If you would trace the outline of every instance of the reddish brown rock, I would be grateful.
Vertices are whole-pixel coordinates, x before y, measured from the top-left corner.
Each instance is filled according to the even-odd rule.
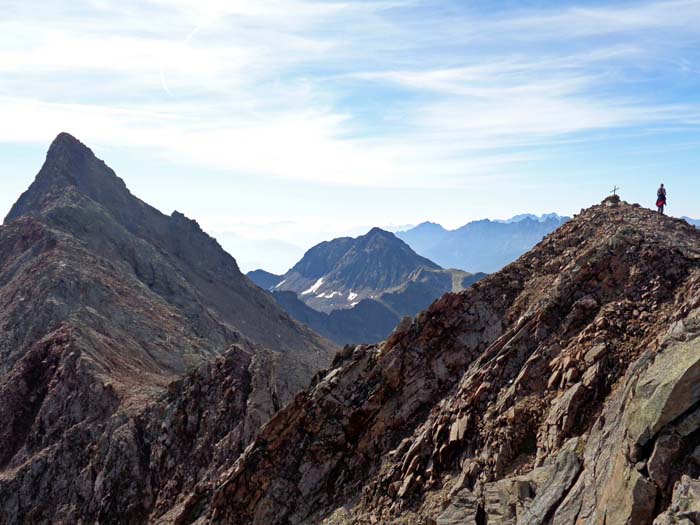
[[[515,263],[463,293],[437,302],[387,344],[365,348],[340,362],[308,392],[304,404],[287,406],[277,417],[294,425],[283,433],[269,424],[219,487],[203,520],[214,523],[286,524],[303,523],[370,523],[372,515],[385,524],[440,523],[540,523],[575,524],[620,523],[649,524],[670,502],[671,488],[683,472],[696,472],[656,438],[664,431],[682,435],[680,448],[695,447],[693,434],[680,428],[700,429],[700,423],[684,413],[700,402],[700,389],[690,387],[700,350],[696,340],[700,285],[700,234],[687,224],[615,200],[584,212]],[[299,494],[300,473],[323,460],[331,461],[314,492]],[[362,413],[362,426],[350,425],[357,412]],[[670,319],[689,321],[671,331]],[[662,473],[657,466],[661,457],[669,459]],[[323,431],[309,435],[310,422]],[[339,436],[353,436],[338,448]],[[344,519],[339,508],[353,508]],[[652,477],[665,480],[658,487]]]
[[[20,197],[0,230],[0,416],[5,424],[0,426],[0,523],[144,523],[168,515],[185,521],[208,501],[208,485],[235,458],[267,419],[313,377],[317,370],[329,364],[334,347],[287,317],[267,295],[246,280],[231,257],[193,221],[176,212],[167,217],[130,194],[122,180],[75,138],[62,133],[52,144],[45,163],[29,190]]]

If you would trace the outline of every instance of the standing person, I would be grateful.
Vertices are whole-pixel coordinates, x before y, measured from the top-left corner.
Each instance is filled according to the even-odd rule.
[[[657,211],[662,214],[664,213],[664,209],[666,205],[667,199],[667,193],[663,183],[662,183],[657,191]]]

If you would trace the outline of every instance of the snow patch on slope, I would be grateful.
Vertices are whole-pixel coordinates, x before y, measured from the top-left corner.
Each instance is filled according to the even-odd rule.
[[[313,285],[308,289],[304,291],[303,291],[301,295],[308,295],[316,292],[322,285],[324,281],[324,280],[323,276],[321,278],[317,280],[315,284]]]
[[[332,299],[333,297],[342,295],[341,292],[333,291],[331,292],[322,293],[318,295],[317,294],[317,298],[321,298]]]

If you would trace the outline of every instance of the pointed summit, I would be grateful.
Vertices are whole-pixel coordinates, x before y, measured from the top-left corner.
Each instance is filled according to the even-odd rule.
[[[67,132],[60,132],[51,144],[48,151],[48,156],[64,151],[69,151],[87,153],[92,154],[92,150],[75,137]]]
[[[6,224],[24,215],[40,216],[54,203],[72,189],[110,209],[126,206],[128,200],[136,200],[129,192],[124,182],[101,160],[96,157],[90,148],[68,133],[62,132],[54,140],[49,148],[44,164],[30,187],[18,200],[5,219]]]
[[[119,178],[86,147],[68,134],[57,136],[34,183],[13,209],[8,224],[0,227],[0,421],[0,523],[97,523],[112,515],[114,523],[152,523],[184,500],[180,495],[218,475],[219,457],[237,457],[269,416],[329,365],[337,348],[288,317],[271,297],[251,284],[240,272],[234,260],[192,220],[177,212],[168,217],[130,194]],[[98,497],[85,498],[81,483],[85,472],[97,480]],[[25,486],[28,497],[19,496],[18,487]],[[173,430],[151,434],[153,428]]]
[[[356,243],[357,247],[365,250],[369,249],[374,250],[401,250],[413,253],[411,249],[400,239],[393,233],[382,229],[378,227],[374,227],[366,234],[357,238]]]
[[[373,227],[366,235],[366,237],[377,236],[390,237],[394,237],[394,235],[390,232],[378,227]]]
[[[363,299],[376,297],[388,289],[403,285],[415,271],[421,268],[432,270],[442,270],[437,264],[417,254],[403,241],[388,231],[375,227],[366,234],[355,238],[344,237],[321,243],[311,248],[295,266],[283,276],[278,291],[293,291],[298,294],[306,304],[320,311],[327,313],[339,308],[350,308]]]

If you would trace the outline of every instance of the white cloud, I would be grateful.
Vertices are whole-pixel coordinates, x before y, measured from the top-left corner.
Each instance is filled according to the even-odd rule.
[[[519,167],[543,155],[541,149],[566,140],[582,140],[582,134],[616,130],[698,125],[698,106],[659,99],[653,90],[628,92],[635,79],[644,78],[646,63],[699,34],[700,1],[651,2],[616,8],[567,8],[510,12],[496,17],[469,10],[458,16],[442,16],[424,2],[319,2],[303,0],[250,1],[188,0],[113,3],[93,0],[38,7],[11,2],[0,24],[0,141],[46,142],[63,129],[92,144],[142,149],[174,160],[237,173],[366,186],[466,187],[516,173]],[[697,67],[685,61],[685,71]]]

